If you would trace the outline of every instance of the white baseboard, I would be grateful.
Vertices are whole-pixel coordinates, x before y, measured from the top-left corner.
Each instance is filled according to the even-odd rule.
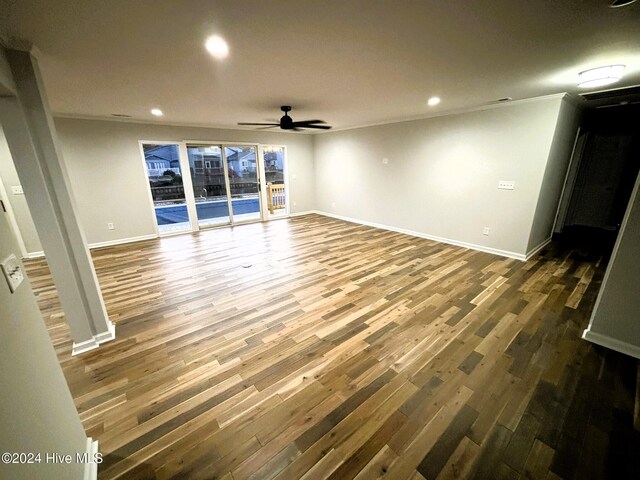
[[[314,210],[307,210],[309,211],[304,211],[300,212],[292,213],[289,214],[289,217],[295,217],[308,215],[313,214],[322,214],[321,212]]]
[[[158,235],[154,234],[149,234],[151,235],[146,235],[121,239],[111,240],[109,241],[92,243],[88,245],[89,249],[92,249],[125,244],[154,239],[158,238]],[[44,251],[37,251],[35,252],[30,252],[23,258],[32,259],[42,258],[45,256]]]
[[[107,321],[108,325],[108,331],[95,335],[94,337],[98,344],[101,344],[115,339],[116,336],[115,331],[115,325],[112,321]]]
[[[92,243],[88,245],[90,249],[100,248],[105,247],[118,245],[131,243],[148,240],[159,238],[157,234],[153,234],[139,236],[101,242]]]
[[[116,336],[115,331],[115,325],[112,321],[108,321],[108,330],[94,336],[90,339],[79,343],[74,342],[72,349],[72,357],[92,350],[98,348],[102,344],[109,341],[114,340]]]
[[[455,240],[414,231],[366,221],[344,216],[329,213],[320,211],[310,211],[305,214],[313,213],[350,222],[390,231],[401,233],[417,237],[466,248],[493,254],[522,261],[526,261],[527,257],[523,254],[484,246]]]
[[[608,348],[633,357],[640,359],[640,346],[634,345],[614,338],[606,335],[591,331],[587,328],[583,333],[582,338],[591,342]]]
[[[99,347],[99,343],[94,338],[81,342],[77,343],[73,341],[72,352],[72,356],[74,356],[90,351]]]
[[[526,260],[528,260],[537,254],[552,241],[552,237],[549,237],[531,250],[526,255]]]
[[[88,456],[89,462],[85,463],[85,467],[84,471],[83,480],[97,480],[98,468],[98,464],[95,460],[99,451],[98,448],[98,440],[93,440],[89,436],[87,439],[85,452]]]

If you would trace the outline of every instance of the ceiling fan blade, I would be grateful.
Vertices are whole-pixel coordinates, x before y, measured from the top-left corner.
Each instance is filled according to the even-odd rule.
[[[331,126],[327,125],[301,125],[300,128],[322,129],[323,129],[327,130],[332,128]]]
[[[318,123],[322,124],[326,123],[325,121],[321,120],[306,120],[304,121],[297,121],[293,122],[293,125],[298,126],[302,126],[312,124],[318,124]]]
[[[239,122],[238,125],[245,126],[280,126],[280,124],[278,123],[255,123]]]

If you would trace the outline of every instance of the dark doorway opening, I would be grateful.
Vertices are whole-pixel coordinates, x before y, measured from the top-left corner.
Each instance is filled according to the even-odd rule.
[[[568,176],[555,230],[555,237],[568,247],[582,249],[608,258],[612,251],[626,211],[633,188],[640,169],[640,102],[640,92],[629,88],[628,96],[622,97],[618,91],[612,92],[610,97],[599,93],[596,99],[585,95],[586,107],[576,148]]]

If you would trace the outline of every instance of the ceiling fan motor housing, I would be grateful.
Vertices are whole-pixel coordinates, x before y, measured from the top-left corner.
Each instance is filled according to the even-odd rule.
[[[292,106],[281,106],[281,111],[283,111],[285,115],[281,117],[280,122],[280,127],[283,129],[293,129],[293,122],[292,118],[288,116],[288,112],[291,111]]]
[[[293,119],[290,117],[285,113],[285,115],[281,117],[280,122],[280,127],[283,129],[293,129]]]

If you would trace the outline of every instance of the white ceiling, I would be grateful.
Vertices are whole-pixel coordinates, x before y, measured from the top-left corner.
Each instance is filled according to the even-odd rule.
[[[6,39],[17,38],[32,42],[41,52],[40,63],[52,110],[55,114],[105,117],[123,113],[142,121],[234,127],[238,121],[256,122],[280,118],[279,105],[292,104],[294,120],[320,118],[339,128],[402,120],[477,107],[507,96],[520,99],[566,92],[580,92],[576,85],[579,70],[611,63],[627,64],[626,76],[615,87],[640,84],[640,1],[619,9],[608,8],[609,0],[209,0],[0,0],[0,31]],[[204,48],[205,38],[214,33],[226,38],[231,52],[225,61],[214,60]],[[435,108],[427,107],[426,100],[436,94],[443,102]],[[166,115],[159,120],[149,114],[151,107],[161,108]]]

